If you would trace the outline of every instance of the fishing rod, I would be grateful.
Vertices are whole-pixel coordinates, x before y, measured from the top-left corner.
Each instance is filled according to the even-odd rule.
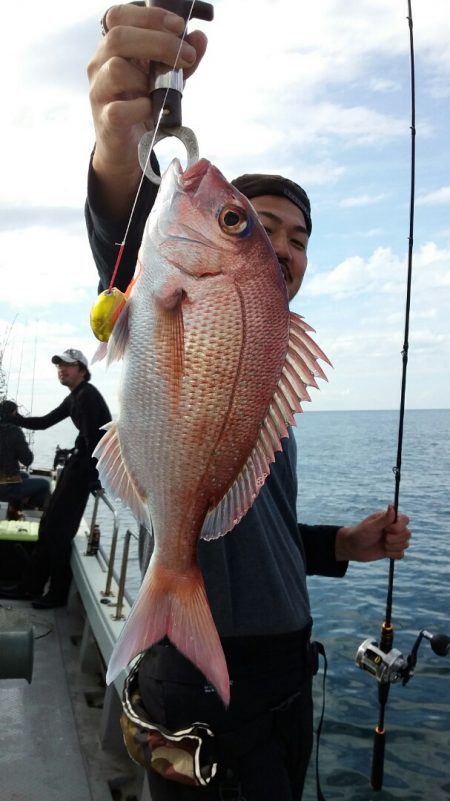
[[[391,683],[401,680],[404,686],[413,675],[419,647],[424,638],[429,640],[432,649],[437,655],[444,656],[450,653],[450,637],[442,634],[434,635],[425,630],[420,632],[409,656],[405,659],[399,650],[393,647],[394,633],[392,618],[395,561],[391,558],[389,564],[389,569],[385,616],[381,629],[379,643],[375,640],[369,639],[365,640],[358,649],[355,660],[357,665],[375,677],[379,683],[378,692],[378,719],[374,732],[371,775],[371,786],[375,791],[382,790],[386,734],[385,729],[385,713]],[[395,491],[394,498],[395,520],[397,520],[400,489],[404,424],[407,368],[409,345],[409,329],[411,296],[415,186],[415,74],[413,24],[411,0],[408,0],[408,12],[411,89],[411,168],[409,225],[404,338],[402,353],[402,373],[396,465],[393,469],[395,477]]]
[[[36,327],[34,341],[33,366],[31,384],[30,412],[31,416],[33,413],[34,400],[35,378],[36,369],[37,351],[37,328],[39,321],[36,321]],[[31,449],[34,447],[35,432],[32,430],[28,432],[28,442]]]

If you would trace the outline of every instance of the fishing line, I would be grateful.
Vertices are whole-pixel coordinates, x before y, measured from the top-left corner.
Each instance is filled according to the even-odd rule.
[[[31,416],[33,411],[34,397],[34,393],[35,375],[36,365],[37,343],[37,328],[40,321],[36,321],[36,330],[34,342],[33,370],[32,373],[31,391],[30,408],[30,414]]]
[[[170,88],[168,85],[164,97],[154,130],[151,142],[142,172],[127,224],[122,242],[118,243],[119,249],[109,286],[108,291],[112,290],[123,253],[129,231],[141,190],[145,177],[146,170],[150,160],[161,123],[163,117],[165,105]],[[174,65],[170,71],[172,75],[178,67],[181,50],[187,34],[188,23],[190,22],[194,6],[196,0],[191,0],[191,3],[176,56]],[[148,0],[146,0],[146,6],[150,5]]]
[[[413,238],[414,228],[415,170],[415,74],[413,24],[411,0],[408,0],[408,12],[410,63],[411,108],[411,164],[409,225],[407,271],[407,283],[405,309],[404,341],[402,352],[402,373],[397,452],[396,464],[393,470],[395,477],[395,493],[394,498],[395,520],[397,520],[400,488],[404,426],[407,369],[409,345],[409,335],[412,271]],[[379,685],[379,715],[374,737],[371,781],[373,789],[378,790],[382,788],[385,735],[384,721],[385,711],[389,693],[390,683],[386,682]],[[394,580],[395,560],[391,558],[389,564],[388,586],[386,601],[385,620],[381,627],[380,648],[386,654],[390,652],[392,647],[394,631],[392,624],[392,615]]]
[[[12,346],[10,349],[10,361],[7,373],[3,366],[3,360],[9,341],[10,336],[19,313],[16,314],[6,331],[3,342],[0,347],[0,397],[5,397],[8,393],[9,382],[12,366]]]
[[[15,394],[16,400],[19,396],[19,390],[21,378],[22,365],[23,361],[24,341],[24,337],[22,338],[21,351],[17,380],[16,395]]]

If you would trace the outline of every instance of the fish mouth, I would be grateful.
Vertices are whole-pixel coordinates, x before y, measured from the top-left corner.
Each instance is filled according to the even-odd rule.
[[[199,189],[211,166],[210,161],[203,158],[183,170],[179,159],[173,159],[170,180],[166,189],[166,194],[171,207],[176,201],[177,194],[195,194]],[[164,226],[160,225],[159,230],[164,239],[172,241],[177,241],[192,245],[198,244],[218,251],[217,245],[208,237],[201,232],[187,224],[178,223],[177,233],[171,232],[171,223],[167,222]]]
[[[180,165],[178,165],[180,168],[177,176],[179,189],[182,191],[194,192],[198,190],[210,167],[211,163],[206,159],[202,158],[189,167],[183,172]]]

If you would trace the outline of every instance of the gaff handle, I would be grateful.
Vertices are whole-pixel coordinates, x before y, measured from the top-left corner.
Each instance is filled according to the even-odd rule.
[[[183,86],[183,79],[182,70],[169,70],[166,66],[162,66],[156,69],[155,86],[151,93],[153,121],[155,128],[162,110],[162,125],[165,129],[182,126],[182,116],[181,105]],[[194,18],[211,21],[214,15],[214,10],[211,4],[202,0],[195,0],[193,4],[191,0],[149,0],[146,4],[151,7],[163,8],[182,17],[187,22],[189,18]]]

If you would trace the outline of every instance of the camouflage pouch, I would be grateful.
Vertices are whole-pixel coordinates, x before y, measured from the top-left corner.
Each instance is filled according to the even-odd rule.
[[[217,763],[213,757],[213,749],[214,735],[208,725],[201,723],[194,723],[179,731],[172,732],[149,720],[143,707],[138,687],[137,675],[140,659],[134,665],[125,682],[122,701],[123,711],[120,721],[126,747],[131,759],[142,766],[159,774],[168,780],[188,785],[207,786],[217,773]]]
[[[17,483],[22,483],[22,478],[20,474],[21,473],[10,474],[0,473],[0,484],[8,484],[12,483],[16,484]]]

